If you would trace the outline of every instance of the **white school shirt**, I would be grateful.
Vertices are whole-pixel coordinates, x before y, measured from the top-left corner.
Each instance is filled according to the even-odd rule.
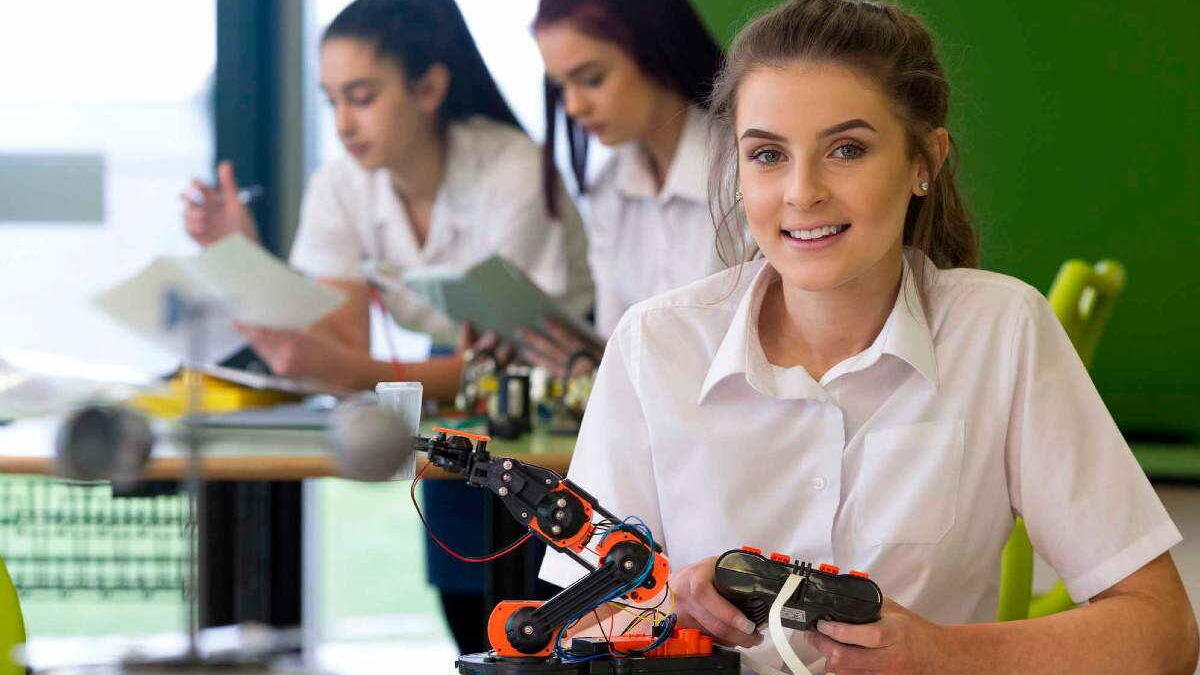
[[[972,269],[938,270],[927,261],[924,304],[907,259],[896,304],[873,344],[814,380],[803,367],[779,368],[766,361],[756,328],[764,292],[780,275],[761,259],[639,304],[628,312],[609,341],[575,448],[569,477],[618,516],[638,515],[648,524],[676,569],[743,545],[869,573],[886,595],[930,620],[949,623],[992,621],[997,607],[1000,553],[1017,514],[1024,516],[1034,548],[1053,566],[1076,602],[1095,597],[1182,539],[1120,434],[1048,303],[1034,288],[1008,276]],[[562,554],[549,554],[540,574],[550,582],[566,586],[583,570]],[[818,657],[797,634],[791,640],[806,662]],[[751,653],[778,664],[769,639]]]
[[[404,206],[385,169],[368,172],[350,157],[338,158],[312,176],[302,205],[299,229],[289,259],[295,268],[314,277],[367,281],[366,266],[387,269],[389,291],[384,294],[385,303],[398,325],[433,335],[435,343],[455,344],[456,324],[402,286],[404,272],[433,267],[461,273],[496,253],[510,261],[569,312],[580,317],[592,303],[592,285],[586,262],[586,238],[577,212],[565,192],[559,194],[562,217],[555,223],[545,211],[541,186],[541,155],[538,146],[516,128],[480,116],[448,125],[446,169],[432,209],[430,228],[424,246],[418,244]]]
[[[596,329],[599,334],[608,337],[624,312],[635,303],[705,277],[725,267],[718,256],[713,227],[707,203],[708,147],[709,132],[706,112],[689,107],[684,128],[661,190],[656,193],[655,181],[641,146],[633,142],[618,146],[589,187],[583,201],[588,241],[588,260],[596,289]]]

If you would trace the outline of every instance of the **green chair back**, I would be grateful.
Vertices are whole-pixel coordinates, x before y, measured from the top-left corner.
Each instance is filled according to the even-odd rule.
[[[1117,261],[1105,260],[1093,265],[1077,260],[1069,260],[1062,265],[1048,293],[1048,301],[1086,367],[1091,367],[1098,342],[1116,301],[1126,283],[1126,272]],[[1061,581],[1049,592],[1039,597],[1032,597],[1033,567],[1033,550],[1023,519],[1017,517],[1012,533],[1002,552],[1000,588],[997,620],[1004,621],[1039,617],[1068,609],[1074,605]]]
[[[14,648],[25,643],[26,639],[25,625],[16,589],[2,560],[0,560],[0,675],[25,675],[26,669],[14,662],[12,656]]]
[[[1049,304],[1064,327],[1085,366],[1091,368],[1097,345],[1117,299],[1126,285],[1126,274],[1123,266],[1113,260],[1104,260],[1093,266],[1078,260],[1071,260],[1063,264],[1048,294]]]

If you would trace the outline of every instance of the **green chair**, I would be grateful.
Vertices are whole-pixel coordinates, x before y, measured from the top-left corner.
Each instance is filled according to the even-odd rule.
[[[1097,344],[1117,298],[1125,287],[1126,275],[1124,268],[1113,260],[1104,260],[1092,266],[1080,260],[1069,260],[1062,265],[1051,287],[1048,297],[1049,304],[1063,326],[1085,366],[1091,368]],[[1012,533],[1002,552],[1000,588],[997,620],[1006,621],[1044,616],[1072,608],[1074,604],[1061,581],[1044,595],[1032,597],[1033,565],[1033,550],[1023,519],[1017,517]]]
[[[26,642],[26,634],[23,616],[15,587],[2,560],[0,560],[0,675],[25,675],[25,668],[14,663],[12,656],[14,648]]]

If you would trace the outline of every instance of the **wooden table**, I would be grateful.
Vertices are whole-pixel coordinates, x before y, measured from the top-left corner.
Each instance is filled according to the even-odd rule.
[[[203,625],[215,626],[252,621],[282,627],[299,625],[302,613],[303,507],[302,480],[337,477],[335,463],[327,451],[324,430],[274,429],[205,429],[200,432],[203,445],[202,470],[209,482],[205,487],[203,527],[210,534],[203,545],[207,561],[201,610]],[[53,449],[59,421],[52,418],[15,421],[0,428],[0,473],[54,476],[56,470]],[[488,449],[495,456],[510,457],[566,474],[574,438],[535,433],[516,441],[493,440]],[[186,478],[187,455],[178,438],[178,425],[156,427],[159,437],[142,476],[146,481],[178,481]],[[523,576],[512,561],[491,568],[492,588],[522,596],[513,585]],[[515,521],[507,517],[489,518],[489,532],[496,541],[510,541]],[[427,478],[457,478],[434,468],[426,473]],[[422,432],[431,434],[430,423]]]
[[[324,431],[288,429],[210,429],[201,430],[203,446],[202,470],[206,478],[216,481],[297,481],[307,479],[337,477],[336,467],[326,448]],[[0,428],[0,474],[17,474],[56,475],[53,448],[58,419],[43,418],[17,421]],[[547,468],[565,475],[575,438],[536,432],[514,441],[495,439],[487,445],[492,455],[508,457]],[[161,425],[155,429],[164,437],[155,445],[142,477],[146,480],[183,480],[186,476],[187,455],[176,436],[177,427]],[[429,479],[461,478],[432,467],[425,475]],[[423,427],[423,433],[431,433],[432,423]]]

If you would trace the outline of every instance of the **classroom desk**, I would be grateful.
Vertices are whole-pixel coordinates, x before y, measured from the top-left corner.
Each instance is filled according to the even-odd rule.
[[[264,429],[201,429],[203,452],[202,469],[206,479],[204,518],[209,537],[203,550],[208,559],[201,609],[202,625],[213,626],[255,621],[277,626],[300,625],[302,612],[303,506],[302,480],[336,477],[334,462],[326,451],[324,430]],[[0,426],[0,473],[54,476],[53,444],[58,423],[56,419],[31,419]],[[574,438],[535,433],[515,441],[495,440],[489,444],[489,452],[566,473]],[[180,481],[186,476],[187,456],[179,441],[168,428],[155,446],[142,478],[151,481]],[[523,597],[530,576],[519,556],[509,556],[491,567],[491,598]],[[520,534],[514,520],[505,515],[488,519],[489,542],[508,542]],[[433,468],[425,474],[428,479],[460,478]]]
[[[338,477],[333,460],[327,452],[323,430],[268,429],[201,429],[200,437],[203,444],[202,472],[207,479],[215,481],[295,481],[317,478]],[[51,476],[55,474],[53,445],[58,423],[56,419],[44,418],[18,421],[0,427],[0,474],[30,474]],[[574,437],[556,436],[539,432],[511,441],[493,439],[488,446],[491,454],[510,457],[564,474],[569,466]],[[177,438],[170,436],[156,444],[142,476],[143,480],[182,480],[186,477],[187,455]],[[429,479],[458,478],[432,466],[425,476]],[[423,433],[429,433],[435,423],[423,425]]]

